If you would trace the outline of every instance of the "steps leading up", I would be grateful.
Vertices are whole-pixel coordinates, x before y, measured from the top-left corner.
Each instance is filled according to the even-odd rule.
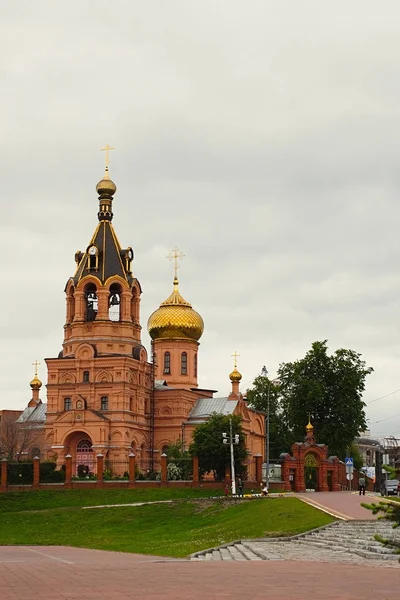
[[[325,527],[289,538],[270,538],[254,540],[241,540],[228,545],[195,553],[190,560],[200,561],[299,560],[306,556],[310,559],[329,561],[330,557],[334,561],[342,560],[349,561],[361,557],[368,560],[399,561],[399,556],[393,547],[385,546],[376,540],[373,536],[378,535],[384,539],[392,539],[400,542],[400,528],[394,531],[390,522],[383,520],[376,521],[346,521],[336,522]]]

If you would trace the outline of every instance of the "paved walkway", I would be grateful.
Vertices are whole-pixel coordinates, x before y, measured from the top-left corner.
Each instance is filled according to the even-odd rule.
[[[378,518],[378,515],[374,515],[371,511],[361,506],[361,503],[378,503],[381,498],[374,494],[368,494],[361,496],[356,492],[352,493],[348,492],[313,492],[296,494],[295,497],[298,497],[319,508],[324,509],[336,516],[343,519],[374,520]]]
[[[365,566],[313,562],[312,569],[309,562],[283,562],[201,563],[170,560],[156,557],[58,547],[0,547],[0,600],[117,600],[129,600],[138,598],[146,600],[174,600],[181,597],[190,600],[223,600],[244,597],[260,600],[308,600],[312,597],[324,600],[363,600],[367,597],[377,597],[381,600],[391,600],[395,597],[399,579],[399,570],[371,565]]]

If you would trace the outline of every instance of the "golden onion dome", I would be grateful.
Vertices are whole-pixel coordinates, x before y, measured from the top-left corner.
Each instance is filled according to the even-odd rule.
[[[42,387],[42,383],[39,378],[38,378],[36,374],[35,376],[31,382],[30,383],[30,387],[33,389],[39,389]]]
[[[165,301],[161,303],[160,307],[150,315],[147,326],[149,334],[153,340],[160,339],[190,339],[198,342],[204,330],[204,323],[202,317],[193,309],[191,304],[184,299],[179,292],[178,287],[179,283],[176,276],[174,279],[174,289],[171,295]]]
[[[105,195],[110,196],[114,195],[117,189],[116,185],[110,178],[108,172],[108,168],[106,168],[105,174],[102,180],[100,180],[96,187],[96,190],[100,197],[101,196]]]
[[[232,383],[235,382],[240,382],[242,378],[242,374],[238,371],[236,367],[235,367],[233,371],[230,373],[229,377]]]
[[[308,432],[313,430],[313,426],[310,422],[309,420],[309,422],[306,426],[306,431]]]

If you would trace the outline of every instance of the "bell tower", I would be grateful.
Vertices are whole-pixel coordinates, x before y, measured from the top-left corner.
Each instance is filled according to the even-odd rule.
[[[113,226],[113,201],[117,188],[109,175],[109,153],[113,148],[105,146],[106,163],[104,176],[96,186],[99,204],[97,226],[85,249],[75,253],[76,271],[68,280],[65,288],[66,300],[66,316],[62,349],[57,358],[46,359],[48,370],[48,401],[46,431],[46,446],[49,454],[63,455],[70,454],[74,457],[78,448],[92,449],[93,455],[100,452],[110,459],[125,459],[135,443],[146,449],[147,443],[144,438],[148,429],[148,412],[152,387],[151,366],[147,361],[147,353],[141,342],[140,307],[141,285],[132,272],[133,252],[131,247],[121,248]]]
[[[76,349],[85,341],[96,345],[96,356],[120,354],[131,355],[133,351],[141,342],[141,331],[139,315],[139,308],[141,289],[139,282],[132,274],[133,251],[131,247],[122,250],[112,224],[113,216],[112,203],[117,187],[108,175],[108,153],[112,148],[106,145],[106,165],[104,177],[96,186],[99,201],[98,224],[89,243],[84,251],[77,251],[75,255],[76,267],[75,275],[69,279],[66,285],[66,320],[62,356],[66,358],[75,356]]]

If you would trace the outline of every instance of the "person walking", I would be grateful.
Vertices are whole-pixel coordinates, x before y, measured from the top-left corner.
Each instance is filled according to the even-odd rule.
[[[366,480],[363,476],[359,478],[359,495],[365,495]]]
[[[239,497],[243,497],[243,489],[244,485],[242,480],[243,479],[239,478],[237,483],[238,495]]]

